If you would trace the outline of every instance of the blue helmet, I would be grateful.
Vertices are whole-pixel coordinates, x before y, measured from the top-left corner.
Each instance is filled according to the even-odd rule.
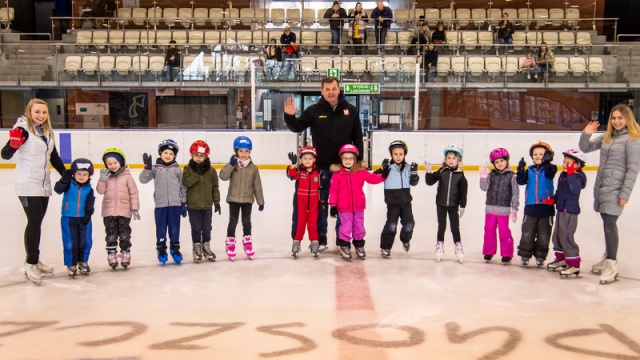
[[[179,148],[177,144],[174,140],[170,139],[164,139],[158,146],[158,154],[161,155],[163,151],[168,149],[173,151],[174,155],[177,155]]]
[[[234,150],[242,148],[252,150],[252,142],[248,137],[244,136],[238,136],[234,141],[233,145],[234,149]]]
[[[458,146],[454,144],[447,146],[444,150],[444,155],[446,158],[447,153],[451,152],[455,153],[461,158],[463,157],[463,153],[462,149]]]

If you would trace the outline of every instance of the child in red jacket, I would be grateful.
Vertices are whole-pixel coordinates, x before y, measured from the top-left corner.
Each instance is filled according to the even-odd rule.
[[[302,146],[299,151],[300,164],[296,166],[298,158],[294,153],[289,153],[288,156],[292,163],[287,169],[287,176],[292,180],[296,181],[295,187],[294,204],[292,220],[292,229],[291,233],[293,241],[292,250],[292,255],[295,259],[300,251],[300,244],[304,236],[305,228],[307,228],[310,242],[310,249],[314,257],[319,257],[319,239],[317,223],[320,201],[320,192],[328,191],[328,176],[322,176],[323,170],[316,167],[315,163],[317,152],[315,148],[311,146]]]
[[[331,179],[330,193],[329,197],[330,213],[333,218],[339,216],[338,222],[340,222],[337,243],[341,257],[346,260],[351,260],[350,241],[352,237],[357,256],[364,261],[366,256],[364,248],[365,242],[364,237],[366,233],[364,226],[364,211],[366,207],[365,195],[362,189],[364,183],[376,184],[384,182],[389,172],[388,160],[380,173],[371,173],[361,166],[357,158],[359,154],[357,147],[351,144],[347,144],[341,147],[339,154],[341,161],[341,166],[330,169],[335,172]]]

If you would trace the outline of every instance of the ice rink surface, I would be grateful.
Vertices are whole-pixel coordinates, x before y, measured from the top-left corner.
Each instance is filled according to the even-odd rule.
[[[138,185],[141,193],[141,220],[132,222],[132,264],[128,270],[111,270],[107,264],[102,221],[100,217],[101,195],[97,195],[90,276],[67,277],[63,261],[60,227],[61,195],[52,196],[43,226],[41,261],[56,268],[54,276],[45,278],[40,287],[28,282],[23,275],[24,251],[22,239],[26,218],[13,189],[13,170],[0,170],[2,245],[0,256],[0,359],[348,359],[545,359],[640,358],[640,260],[639,228],[640,200],[637,188],[618,223],[620,232],[619,267],[621,281],[602,286],[589,270],[604,252],[602,221],[592,209],[594,172],[587,172],[588,184],[581,197],[582,209],[576,239],[582,251],[582,279],[559,279],[559,275],[533,266],[521,267],[517,256],[512,265],[502,266],[497,258],[486,264],[482,257],[485,193],[479,189],[477,172],[466,172],[470,187],[467,210],[460,224],[466,258],[463,265],[455,260],[450,232],[446,236],[444,260],[438,263],[434,255],[436,227],[435,187],[426,187],[422,170],[420,184],[412,189],[416,225],[410,252],[405,253],[397,239],[390,260],[379,257],[379,238],[386,216],[382,185],[366,186],[367,260],[341,261],[334,246],[313,260],[305,238],[302,254],[295,260],[290,256],[293,183],[286,178],[283,170],[261,170],[266,203],[263,213],[253,209],[254,260],[247,260],[241,250],[235,263],[228,260],[223,250],[229,209],[223,201],[222,216],[214,214],[212,246],[218,261],[196,264],[192,262],[189,220],[182,219],[181,240],[185,261],[179,266],[170,261],[164,266],[156,261],[153,210],[153,184]],[[511,224],[516,246],[520,236],[521,205],[517,224]],[[221,182],[222,199],[226,196],[228,182]],[[132,170],[136,181],[140,170]],[[333,233],[328,243],[335,244]]]

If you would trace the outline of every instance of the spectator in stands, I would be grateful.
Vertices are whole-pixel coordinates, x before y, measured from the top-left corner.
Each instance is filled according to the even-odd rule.
[[[438,23],[437,28],[432,34],[431,38],[433,44],[444,44],[446,39],[444,27],[444,23]]]
[[[294,132],[301,132],[310,127],[314,147],[317,151],[316,166],[330,177],[332,173],[328,170],[331,165],[340,163],[339,150],[345,144],[354,144],[359,152],[357,159],[361,162],[363,151],[363,135],[359,113],[356,107],[348,103],[344,94],[340,89],[339,79],[334,77],[325,77],[321,84],[321,92],[322,96],[318,103],[311,105],[305,109],[300,117],[296,117],[297,109],[294,104],[293,97],[286,99],[284,106],[284,119],[289,129]],[[327,202],[329,194],[326,190],[320,192],[321,206],[318,217],[318,229],[320,250],[327,249],[327,226],[328,210]],[[325,179],[321,179],[322,184]]]
[[[269,45],[266,47],[264,51],[266,59],[269,60],[282,61],[282,51],[281,46],[278,46],[277,43],[276,38],[271,38],[270,41]]]
[[[170,45],[166,52],[165,59],[165,69],[163,73],[163,78],[166,78],[166,74],[169,73],[169,80],[173,82],[174,74],[174,67],[180,69],[181,64],[180,57],[180,50],[176,46],[176,41],[172,39],[169,43]]]
[[[387,32],[391,25],[393,14],[392,10],[388,6],[384,6],[383,0],[377,0],[377,7],[372,11],[371,18],[375,20],[375,30],[376,42],[379,46],[379,51],[384,52],[384,48],[380,46],[386,44],[386,38]]]
[[[419,18],[418,24],[415,26],[412,32],[411,45],[418,44],[418,49],[422,49],[422,45],[425,45],[429,43],[431,35],[431,32],[425,20],[425,16],[421,15]],[[413,46],[409,54],[414,54]]]
[[[523,61],[521,65],[522,69],[526,70],[527,72],[527,79],[531,79],[531,73],[535,71],[536,67],[536,63],[531,53],[528,53]],[[537,78],[537,73],[535,73],[533,77]]]
[[[72,17],[72,0],[54,0],[55,12],[56,17]],[[60,20],[60,33],[66,33],[69,28],[70,19],[66,19],[64,20]]]
[[[433,44],[429,44],[426,51],[424,52],[422,65],[427,75],[427,82],[430,73],[435,73],[437,69],[438,55],[438,51],[437,47]]]
[[[280,39],[280,44],[286,45],[282,54],[282,59],[285,63],[283,68],[288,77],[293,72],[294,66],[294,62],[288,59],[298,59],[298,48],[297,41],[295,33],[292,32],[290,27],[286,25]]]
[[[324,17],[329,19],[330,26],[332,37],[332,42],[333,46],[331,48],[332,54],[337,55],[341,52],[338,46],[341,41],[343,27],[344,25],[344,21],[347,17],[347,13],[344,9],[340,7],[340,3],[338,1],[334,1],[332,7],[325,12]]]
[[[355,9],[350,11],[348,18],[352,19],[354,20],[350,20],[349,35],[352,40],[354,47],[354,53],[361,56],[363,48],[362,44],[366,44],[367,37],[366,36],[366,24],[369,20],[366,12],[362,8],[362,4],[358,2],[355,7]]]
[[[503,20],[499,22],[498,26],[496,28],[498,39],[498,44],[512,44],[513,40],[512,39],[512,35],[514,31],[512,23],[508,20],[509,16],[505,11],[503,14]],[[509,52],[514,52],[510,46],[507,46],[506,49]],[[501,50],[505,49],[501,47]]]
[[[546,74],[548,79],[549,73],[553,68],[553,65],[555,61],[555,56],[552,51],[547,48],[547,42],[542,42],[536,54],[537,74],[537,82],[543,82]]]
[[[96,8],[97,4],[98,3],[93,1],[95,0],[86,0],[84,4],[81,7],[81,17],[90,18],[94,17],[94,8]],[[86,20],[82,22],[81,28],[86,29],[90,29],[94,28],[94,25],[93,20]]]

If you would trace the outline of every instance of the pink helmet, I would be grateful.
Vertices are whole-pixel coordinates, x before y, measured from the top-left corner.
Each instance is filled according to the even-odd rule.
[[[582,165],[580,166],[585,166],[586,162],[586,155],[581,151],[577,149],[570,149],[564,152],[563,151],[563,155],[567,156],[573,159],[579,163]]]
[[[510,157],[509,152],[504,148],[497,148],[493,150],[492,150],[489,157],[490,157],[490,162],[493,164],[495,160],[502,158],[503,158],[508,161],[509,161]]]
[[[343,153],[348,152],[355,153],[357,157],[358,155],[359,157],[359,151],[355,145],[349,144],[345,144],[340,148],[339,153],[340,157]]]

